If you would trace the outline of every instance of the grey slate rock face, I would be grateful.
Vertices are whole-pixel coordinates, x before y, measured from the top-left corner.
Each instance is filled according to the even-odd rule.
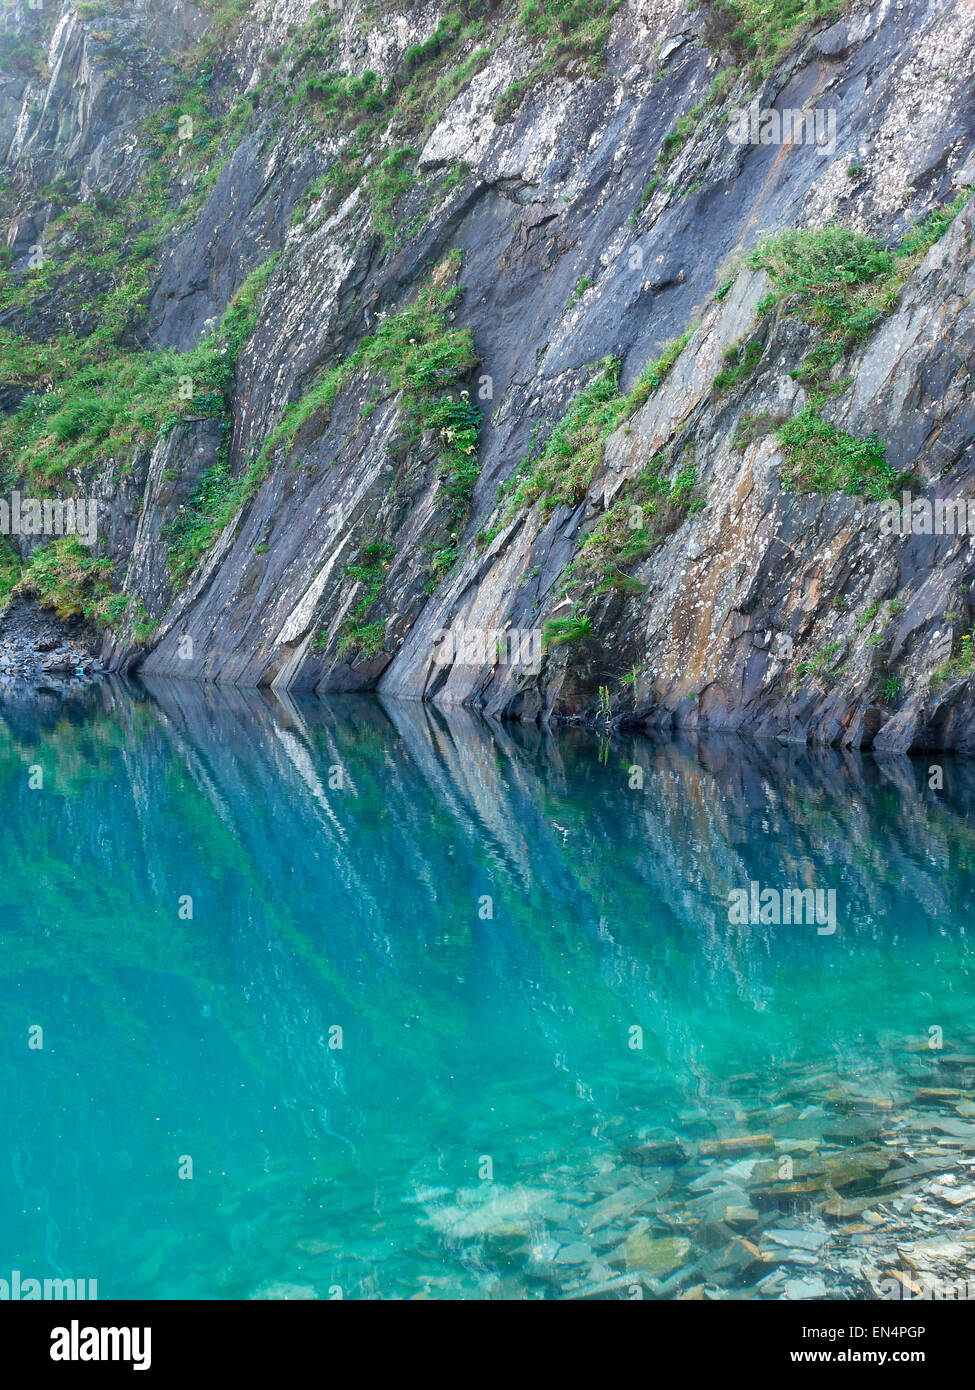
[[[368,421],[360,413],[377,380],[350,382],[326,426],[313,418],[178,594],[169,586],[164,526],[214,460],[219,442],[204,422],[185,426],[132,460],[109,461],[97,483],[122,589],[141,598],[158,626],[145,646],[121,631],[102,648],[111,667],[190,679],[319,691],[366,690],[523,720],[593,718],[600,685],[611,689],[615,719],[898,751],[924,747],[975,748],[975,705],[969,680],[935,686],[928,679],[970,624],[971,543],[964,537],[880,538],[876,506],[848,496],[797,495],[782,489],[774,437],[734,451],[733,428],[747,412],[800,410],[807,398],[789,375],[810,345],[805,329],[785,316],[764,322],[760,369],[728,398],[710,390],[724,350],[755,330],[764,277],[743,270],[720,303],[713,296],[765,230],[841,220],[891,239],[963,186],[975,154],[975,14],[922,0],[897,9],[865,4],[798,46],[759,91],[763,106],[836,110],[837,149],[731,145],[726,118],[752,96],[742,83],[661,172],[656,161],[664,136],[708,91],[721,62],[697,41],[701,15],[671,2],[658,17],[626,4],[615,16],[602,79],[573,70],[533,87],[509,123],[494,124],[495,100],[536,58],[510,34],[428,134],[419,161],[424,177],[465,162],[467,176],[434,208],[415,187],[400,210],[412,236],[388,250],[372,230],[361,190],[327,213],[313,205],[294,226],[298,201],[336,155],[337,136],[311,142],[259,115],[229,158],[194,221],[175,230],[150,301],[150,340],[159,347],[191,348],[257,264],[280,251],[256,330],[238,362],[228,464],[239,477],[287,408],[374,327],[378,315],[403,307],[450,248],[462,249],[460,326],[470,329],[494,395],[485,405],[477,487],[456,566],[430,590],[430,552],[450,541],[436,476],[437,440],[425,435],[403,455],[399,402],[384,386]],[[846,367],[854,383],[826,407],[833,424],[862,438],[876,429],[893,463],[949,496],[974,489],[972,208],[967,209],[930,253],[897,304]],[[0,88],[0,132],[17,129],[8,149],[37,184],[70,166],[113,197],[131,187],[133,125],[168,97],[168,60],[193,46],[209,20],[195,5],[143,0],[104,22],[132,40],[133,83],[107,78],[90,25],[68,17],[59,29],[49,84],[32,95],[14,80]],[[538,670],[497,663],[443,667],[434,660],[441,632],[464,624],[492,631],[539,629],[554,611],[566,567],[611,494],[663,449],[693,457],[705,503],[632,571],[643,592],[598,600],[591,643],[548,650]],[[500,485],[557,421],[597,360],[615,355],[627,390],[650,358],[695,320],[701,324],[665,383],[609,442],[604,464],[579,506],[517,517],[482,551],[474,538],[492,519]],[[347,660],[338,650],[339,630],[359,597],[344,570],[376,535],[390,539],[397,551],[372,617],[387,623],[380,655]],[[442,7],[431,4],[364,33],[356,3],[343,18],[341,49],[351,71],[389,71],[406,47],[432,34]],[[245,88],[304,7],[289,1],[249,21],[220,68],[228,98]],[[877,646],[857,634],[857,613],[893,599],[903,606]],[[795,674],[797,664],[839,642],[846,669],[828,684]],[[775,661],[775,636],[792,642],[792,662]],[[634,666],[640,673],[634,700],[619,683]],[[879,696],[890,672],[901,682],[896,700]],[[642,193],[657,172],[662,181],[638,213]],[[36,231],[12,228],[18,248]],[[570,304],[580,278],[596,282]]]

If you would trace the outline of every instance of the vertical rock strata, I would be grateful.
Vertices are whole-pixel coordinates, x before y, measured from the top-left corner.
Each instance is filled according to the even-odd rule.
[[[4,494],[98,499],[100,570],[50,575],[43,536],[10,535],[3,558],[8,588],[96,624],[103,663],[152,675],[323,692],[363,689],[511,718],[631,721],[895,750],[975,744],[975,699],[969,655],[975,558],[968,534],[885,534],[885,497],[975,499],[974,309],[975,7],[938,0],[836,6],[778,50],[738,51],[710,11],[663,0],[625,0],[581,30],[534,31],[517,3],[329,6],[270,0],[214,8],[184,0],[95,0],[8,12],[0,87],[0,201],[6,244],[0,289]],[[792,228],[811,238],[838,223],[894,257],[862,290],[840,265],[832,292],[848,313],[840,337],[784,281],[766,239]],[[824,141],[749,143],[728,136],[757,111],[824,113]],[[100,437],[93,422],[114,388],[128,382],[125,407]],[[171,406],[135,376],[146,364],[172,376]]]

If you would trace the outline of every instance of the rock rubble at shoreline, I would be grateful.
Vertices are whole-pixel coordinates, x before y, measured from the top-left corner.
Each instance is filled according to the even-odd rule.
[[[106,673],[95,652],[95,644],[83,621],[77,618],[61,619],[51,611],[41,609],[29,602],[16,600],[0,613],[0,693],[31,688],[60,694],[96,680]]]

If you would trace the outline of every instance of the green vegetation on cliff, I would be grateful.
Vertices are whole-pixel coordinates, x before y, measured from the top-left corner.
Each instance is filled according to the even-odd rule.
[[[96,556],[75,536],[60,538],[34,551],[16,586],[16,592],[34,595],[42,606],[54,609],[61,618],[80,616],[95,624],[115,624],[121,619],[129,602],[128,596],[113,592],[111,585],[112,561]]]
[[[705,501],[698,488],[697,468],[689,451],[678,460],[683,466],[671,477],[675,465],[669,453],[655,455],[637,476],[623,484],[617,496],[582,541],[564,575],[563,592],[567,592],[583,580],[596,595],[613,589],[625,594],[640,592],[645,586],[628,574],[637,562],[645,557],[692,512],[703,506]]]
[[[731,52],[740,65],[748,67],[758,78],[768,75],[782,56],[811,28],[824,26],[840,18],[850,7],[852,0],[761,0],[703,0],[706,17],[703,40],[717,52]]]
[[[493,525],[477,538],[482,547],[489,544],[507,522],[538,501],[545,516],[558,506],[576,505],[585,495],[603,459],[606,440],[617,427],[628,419],[659,388],[695,331],[694,324],[684,334],[666,345],[658,356],[647,364],[629,393],[624,394],[619,387],[620,361],[611,357],[597,364],[587,384],[574,396],[561,420],[555,425],[537,458],[528,453],[511,479],[501,486]]]
[[[614,16],[623,0],[524,0],[518,11],[518,28],[528,40],[541,48],[541,61],[528,75],[512,82],[498,99],[493,114],[496,122],[501,125],[511,120],[530,91],[546,78],[572,62],[584,62],[592,76],[601,76],[604,64],[604,50]]]
[[[364,546],[356,563],[345,568],[344,574],[365,587],[362,594],[342,628],[338,649],[342,656],[375,655],[382,649],[385,632],[385,621],[366,622],[369,611],[379,596],[386,574],[396,555],[395,546],[387,542],[373,542]],[[316,644],[321,650],[327,642],[327,632],[322,631]]]
[[[873,501],[896,496],[903,479],[886,460],[884,447],[875,433],[862,440],[836,428],[821,416],[811,403],[776,432],[788,462],[781,475],[784,487],[798,491],[839,492],[862,495]]]
[[[175,583],[183,583],[226,524],[240,511],[269,473],[277,450],[290,451],[309,420],[326,425],[340,392],[355,378],[377,373],[393,393],[400,393],[404,441],[412,445],[425,430],[436,430],[439,447],[438,473],[450,521],[459,526],[465,520],[478,471],[477,443],[480,414],[459,384],[468,377],[479,359],[469,330],[450,328],[450,320],[464,289],[445,283],[460,267],[460,252],[450,254],[411,305],[382,319],[376,331],[362,339],[354,352],[325,372],[310,390],[287,408],[244,474],[231,479],[224,459],[202,478],[185,511],[168,527],[170,572]]]
[[[225,416],[237,357],[255,325],[259,301],[274,266],[273,256],[251,274],[231,301],[216,330],[193,349],[182,353],[171,351],[100,353],[101,343],[62,336],[43,344],[0,328],[0,358],[13,379],[27,382],[35,389],[18,412],[0,423],[0,443],[5,455],[7,477],[24,477],[41,488],[75,470],[93,468],[114,457],[127,470],[137,449],[150,447],[186,416]]]
[[[823,389],[835,367],[894,309],[899,291],[914,272],[931,246],[940,238],[969,198],[965,191],[949,204],[935,209],[892,248],[880,240],[832,222],[822,229],[790,229],[763,239],[749,258],[750,267],[768,271],[773,288],[758,306],[760,315],[777,306],[816,329],[817,343],[793,374],[806,385]]]

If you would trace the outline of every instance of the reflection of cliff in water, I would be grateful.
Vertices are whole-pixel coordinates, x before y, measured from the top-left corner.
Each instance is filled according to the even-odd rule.
[[[448,992],[429,988],[469,955],[521,990],[542,983],[546,1011],[571,1001],[595,1029],[619,1027],[620,1011],[649,1027],[664,1060],[677,1064],[698,1042],[672,1036],[670,1004],[705,990],[714,1007],[727,1000],[729,1026],[771,988],[787,990],[793,970],[822,971],[855,990],[913,934],[935,932],[956,913],[970,914],[973,898],[969,864],[975,767],[944,760],[944,790],[928,790],[928,764],[727,740],[614,740],[605,748],[589,733],[492,725],[460,711],[448,720],[422,705],[353,698],[324,703],[259,692],[158,681],[144,688],[102,687],[84,711],[25,704],[3,712],[6,872],[8,925],[37,967],[80,966],[94,975],[121,967],[167,969],[218,995],[228,971],[237,988],[220,1006],[239,1044],[277,1070],[260,1037],[288,1038],[288,1019],[319,1006],[319,988],[397,1051],[404,1007],[424,1030],[430,1048],[449,1048],[464,1024]],[[836,889],[840,930],[827,941],[805,928],[728,928],[727,890],[750,883]],[[24,885],[59,885],[57,919],[51,922],[43,896],[18,891]],[[25,771],[36,758],[45,768],[45,791],[29,791]],[[193,921],[179,919],[178,899],[193,897]],[[493,920],[477,916],[482,894],[493,898]],[[949,933],[940,949],[950,958],[961,947]],[[34,815],[38,795],[57,815]],[[30,933],[43,920],[51,935]]]
[[[328,703],[177,682],[128,687],[110,682],[73,704],[23,700],[0,709],[0,780],[4,793],[0,1015],[10,1037],[41,1020],[51,1045],[42,1069],[16,1062],[5,1082],[7,1159],[25,1211],[48,1211],[52,1242],[69,1207],[92,1232],[120,1182],[134,1187],[109,1244],[172,1248],[170,1153],[219,1154],[219,1220],[204,1182],[194,1184],[192,1224],[219,1244],[245,1223],[258,1269],[266,1241],[290,1250],[295,1223],[318,1234],[324,1204],[358,1251],[372,1229],[374,1192],[395,1205],[412,1185],[465,1185],[469,1155],[489,1152],[519,1181],[564,1162],[582,1185],[596,1135],[624,1139],[647,1124],[680,1126],[686,1106],[746,1070],[764,1092],[796,1060],[864,1081],[903,1066],[904,1044],[938,1023],[948,1037],[969,1019],[972,767],[944,761],[944,791],[928,791],[926,765],[731,741],[600,740],[588,732],[491,725],[462,712],[447,719],[428,706],[353,696]],[[839,928],[830,938],[804,927],[728,927],[727,890],[750,883],[836,888]],[[131,1288],[154,1287],[152,1269],[127,1274]],[[47,1163],[53,1128],[69,1163]],[[29,790],[30,766],[43,768],[43,790]],[[644,1029],[641,1051],[628,1046],[634,1024]],[[333,1026],[343,1028],[344,1048],[328,1047]]]

